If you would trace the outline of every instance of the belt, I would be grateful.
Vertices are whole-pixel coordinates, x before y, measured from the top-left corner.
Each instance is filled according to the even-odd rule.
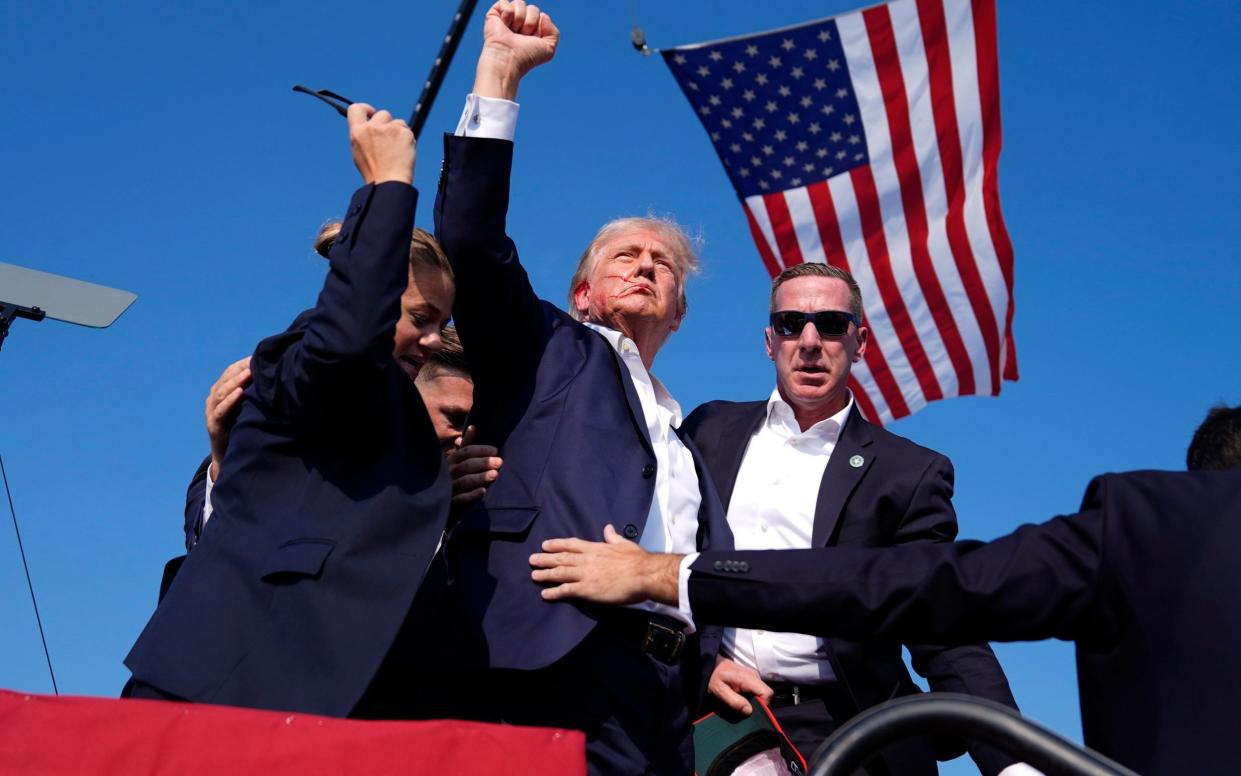
[[[788,682],[776,681],[767,681],[774,693],[768,708],[776,708],[795,705],[812,700],[826,700],[835,690],[834,684],[800,685]]]
[[[634,609],[622,608],[609,615],[607,621],[612,628],[620,632],[621,638],[637,644],[645,653],[667,665],[678,665],[686,641],[685,624],[673,618],[653,612]]]

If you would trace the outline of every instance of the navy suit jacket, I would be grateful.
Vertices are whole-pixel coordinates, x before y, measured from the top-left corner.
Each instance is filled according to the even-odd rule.
[[[299,317],[287,331],[260,343],[252,360],[253,383],[246,389],[213,497],[214,514],[125,661],[136,679],[189,700],[344,716],[353,709],[374,676],[406,615],[447,521],[450,488],[438,440],[417,390],[391,356],[400,298],[407,284],[409,243],[417,192],[406,184],[386,183],[357,191],[331,255],[329,272],[316,306]]]
[[[867,422],[855,408],[848,417],[820,484],[812,531],[812,546],[882,547],[929,541],[952,541],[958,530],[952,502],[953,470],[948,458]],[[846,709],[829,709],[838,724],[859,711],[898,696],[921,692],[905,668],[898,641],[866,634],[858,640],[834,639],[827,641],[828,657],[850,703]],[[724,505],[728,505],[748,444],[767,416],[767,402],[711,402],[696,408],[683,425],[702,451]],[[915,669],[926,678],[932,690],[973,694],[1017,708],[1003,672],[989,645],[945,646],[910,642],[907,646]],[[996,773],[1013,761],[990,748],[976,746],[970,751],[983,773]],[[916,766],[898,764],[899,754],[889,764],[896,773],[911,772]],[[942,760],[961,754],[960,747],[939,748]],[[854,468],[849,461],[858,455],[863,465]],[[933,768],[933,762],[922,762],[921,769]]]
[[[437,234],[455,269],[457,288],[454,319],[474,377],[474,403],[469,422],[477,426],[479,440],[498,446],[505,465],[481,501],[461,514],[447,550],[467,641],[456,650],[458,658],[500,668],[532,670],[551,665],[582,641],[608,611],[581,603],[546,603],[531,578],[528,557],[548,538],[574,536],[598,541],[607,522],[631,539],[641,535],[654,494],[656,461],[632,379],[610,343],[551,304],[537,299],[505,228],[513,144],[507,141],[448,136],[436,212]],[[695,458],[702,497],[698,536],[699,547],[731,547],[731,537],[723,511],[693,443],[681,436]],[[722,631],[707,629],[699,639],[704,671],[709,669]]]
[[[992,542],[911,545],[887,550],[840,549],[763,552],[704,553],[694,564],[688,591],[696,619],[744,626],[858,637],[872,633],[896,639],[953,641],[1066,639],[1075,641],[1085,744],[1142,774],[1235,773],[1236,735],[1241,729],[1241,707],[1236,702],[1241,651],[1241,586],[1236,583],[1241,544],[1241,469],[1221,472],[1135,472],[1100,476],[1089,485],[1079,513],[1020,528]]]

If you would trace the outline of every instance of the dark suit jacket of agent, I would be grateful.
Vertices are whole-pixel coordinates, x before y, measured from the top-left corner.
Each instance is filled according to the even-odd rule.
[[[463,512],[453,531],[448,553],[469,642],[457,654],[495,668],[540,669],[560,659],[588,635],[607,611],[583,605],[544,602],[531,578],[528,558],[546,539],[568,535],[598,540],[606,522],[633,540],[641,535],[654,493],[656,462],[638,396],[626,368],[607,340],[535,294],[505,228],[513,144],[507,141],[448,136],[436,211],[437,234],[455,269],[457,289],[454,317],[475,382],[471,423],[477,426],[479,439],[498,446],[505,466],[481,502]],[[702,496],[698,534],[699,547],[731,547],[731,536],[721,506],[693,443],[680,434],[695,459]],[[699,643],[703,672],[712,667],[722,629],[703,629]],[[688,683],[694,698],[702,688]]]
[[[948,458],[867,422],[855,408],[849,415],[821,482],[812,531],[812,546],[883,547],[923,541],[946,542],[957,536],[957,522],[952,504],[953,470]],[[906,670],[899,641],[861,634],[861,640],[830,639],[827,643],[827,655],[845,692],[846,708],[828,708],[838,724],[864,709],[898,696],[921,692]],[[701,450],[724,504],[728,505],[750,439],[766,418],[767,401],[738,403],[717,400],[700,406],[687,418],[684,427]],[[986,644],[950,647],[913,643],[908,646],[915,669],[926,678],[932,690],[967,693],[1016,707],[1003,672],[990,648]],[[911,748],[890,751],[885,758],[892,773],[934,772],[934,762],[925,756],[920,763],[906,761],[924,751]],[[1013,760],[981,745],[970,751],[983,773],[996,773]],[[938,756],[945,759],[960,755],[962,749],[939,742]],[[848,461],[855,455],[863,457],[862,467],[852,467]]]
[[[745,626],[856,636],[870,632],[897,639],[1018,641],[1056,638],[1075,641],[1084,743],[1141,774],[1236,773],[1236,739],[1241,723],[1237,694],[1241,686],[1241,586],[1236,582],[1241,549],[1241,469],[1221,472],[1136,472],[1100,476],[1089,485],[1079,513],[1022,528],[993,542],[910,546],[880,551],[855,550],[706,553],[695,562],[688,587],[696,618]]]
[[[360,189],[353,197],[341,233],[332,250],[328,275],[316,306],[299,317],[287,332],[260,342],[252,361],[253,382],[246,390],[213,498],[215,513],[126,660],[136,679],[189,700],[347,716],[365,691],[406,616],[447,520],[450,487],[439,444],[418,392],[391,356],[400,298],[407,284],[409,242],[417,193],[408,184],[386,183]]]

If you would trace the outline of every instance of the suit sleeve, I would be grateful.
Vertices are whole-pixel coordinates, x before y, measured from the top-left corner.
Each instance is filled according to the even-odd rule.
[[[1098,599],[1103,515],[1095,509],[1038,525],[1028,525],[993,542],[920,543],[890,548],[825,548],[805,550],[702,552],[692,566],[688,585],[690,602],[696,621],[851,639],[886,638],[903,642],[961,643],[1076,638],[1099,634]]]
[[[952,646],[921,643],[907,643],[914,670],[926,679],[932,691],[962,693],[991,700],[1016,709],[1016,703],[1004,673],[990,646],[986,643]],[[906,518],[899,526],[893,542],[898,545],[921,541],[944,542],[955,538],[958,526],[952,501],[954,476],[951,462],[943,455],[935,455],[917,485]],[[1015,761],[998,749],[980,745],[970,745],[969,751],[983,776],[992,776]],[[938,758],[942,760],[955,758],[964,752],[965,743],[948,737],[936,740]]]
[[[364,186],[354,194],[341,229],[330,253],[328,274],[314,308],[305,316],[305,333],[291,342],[279,336],[260,345],[252,362],[253,386],[256,397],[286,418],[310,421],[338,416],[342,410],[367,407],[361,400],[367,387],[377,384],[392,360],[393,332],[400,313],[400,299],[408,283],[410,240],[417,194],[411,186],[396,181]],[[285,347],[264,347],[268,342],[281,342]]]
[[[187,489],[184,519],[185,542],[187,553],[192,550],[199,538],[202,526],[202,518],[205,502],[207,473],[211,462],[211,456],[207,455],[197,469]]]
[[[436,235],[453,266],[457,291],[453,316],[478,390],[485,392],[491,384],[513,385],[528,381],[542,352],[544,316],[541,305],[518,258],[516,247],[506,233],[513,146],[511,141],[446,135],[444,164],[435,209]]]

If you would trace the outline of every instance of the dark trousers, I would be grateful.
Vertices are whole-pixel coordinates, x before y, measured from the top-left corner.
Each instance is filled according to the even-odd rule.
[[[774,706],[772,712],[785,734],[812,766],[815,753],[823,743],[839,726],[823,700],[813,699],[794,705]],[[928,739],[914,739],[884,749],[880,757],[872,760],[865,765],[865,773],[869,776],[935,776],[938,772],[934,751]]]
[[[575,649],[550,667],[533,671],[490,669],[427,672],[427,664],[407,673],[389,669],[377,680],[369,699],[366,716],[414,718],[447,718],[581,730],[587,735],[587,772],[593,776],[690,776],[693,771],[692,728],[679,666],[669,666],[645,654],[631,632],[618,633],[603,623]]]

